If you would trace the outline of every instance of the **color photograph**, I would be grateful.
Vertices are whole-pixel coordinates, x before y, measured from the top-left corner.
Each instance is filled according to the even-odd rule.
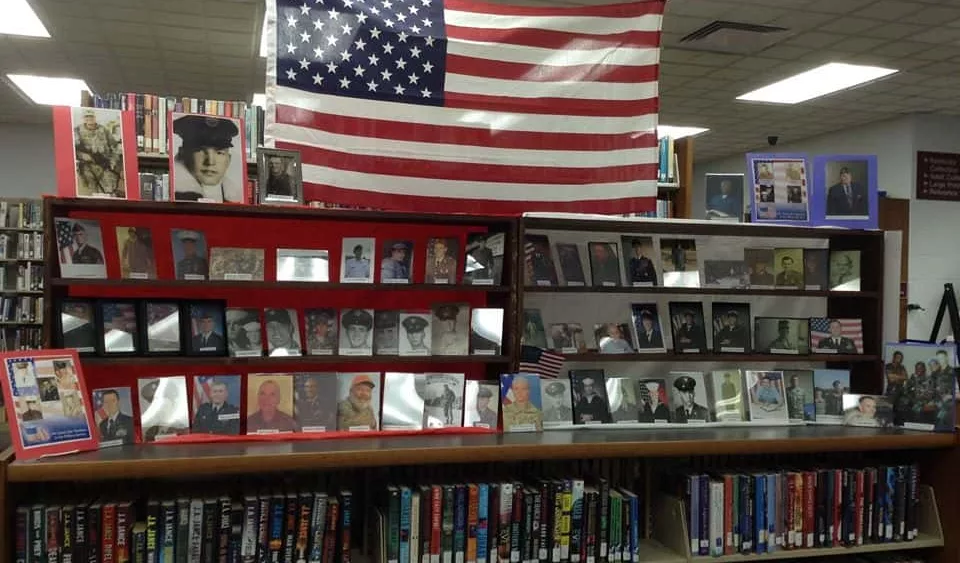
[[[661,261],[663,272],[663,286],[668,287],[686,287],[695,288],[700,286],[698,257],[695,239],[678,239],[662,238],[660,242],[661,254]]]
[[[465,381],[465,388],[464,427],[478,427],[496,430],[498,426],[499,402],[499,384],[495,382]]]
[[[783,379],[783,373],[779,371],[748,371],[744,372],[751,422],[785,422],[789,421]]]
[[[743,385],[742,376],[740,370],[730,370],[714,371],[709,374],[714,399],[713,404],[713,414],[716,421],[721,422],[740,422],[748,420],[744,406]]]
[[[868,164],[866,160],[832,160],[825,163],[825,182],[827,187],[824,193],[826,198],[825,207],[826,218],[857,219],[867,219],[869,214],[869,190],[870,180],[868,170]]]
[[[170,113],[171,133],[170,138],[170,190],[175,201],[196,201],[210,203],[247,203],[247,169],[244,144],[244,120],[225,117],[177,113]]]
[[[657,254],[652,237],[623,236],[621,240],[624,257],[624,263],[627,285],[633,287],[658,286],[658,271]]]
[[[668,395],[668,388],[665,379],[657,378],[644,378],[637,381],[638,412],[637,421],[641,423],[656,424],[670,423],[670,411]]]
[[[696,302],[669,302],[674,351],[680,353],[704,353],[708,351],[707,347],[706,336],[702,303]]]
[[[849,370],[825,369],[815,369],[814,374],[814,400],[816,419],[816,423],[843,424],[843,395],[850,392],[850,374]]]
[[[133,410],[130,387],[115,387],[96,389],[92,391],[93,408],[98,432],[98,439],[100,447],[107,447],[134,444],[136,440],[133,415]]]
[[[117,246],[121,271],[121,277],[125,279],[157,279],[157,274],[151,229],[143,227],[116,227]]]
[[[843,425],[848,426],[879,428],[885,428],[893,426],[894,420],[893,410],[887,397],[877,395],[857,394],[844,394],[843,399]]]
[[[373,272],[372,265],[374,258],[375,238],[344,238],[342,242],[340,273],[340,283],[373,283]]]
[[[662,353],[666,351],[664,341],[662,324],[657,303],[631,304],[631,309],[634,332],[636,336],[637,351],[641,353]]]
[[[264,281],[264,248],[237,248],[213,247],[210,251],[210,270],[209,275],[211,280],[258,281]]]
[[[302,354],[298,313],[296,309],[266,308],[264,315],[264,321],[266,328],[268,351],[268,356],[298,356]]]
[[[531,432],[543,430],[542,411],[542,404],[539,377],[533,374],[520,373],[516,374],[500,374],[500,392],[504,432]]]
[[[786,385],[786,396],[789,420],[812,422],[816,420],[816,406],[815,399],[814,374],[812,370],[783,370],[784,378]]]
[[[193,381],[193,423],[191,429],[191,433],[205,433],[223,435],[239,435],[241,418],[240,412],[241,398],[241,385],[242,379],[240,375],[217,375],[215,376],[194,376]]]
[[[176,278],[180,280],[206,280],[208,275],[207,246],[205,235],[202,231],[173,229],[171,233],[174,265]]]
[[[381,244],[380,283],[385,284],[406,284],[411,282],[411,276],[414,245],[413,241],[405,240],[386,240]]]
[[[628,324],[624,323],[602,323],[594,326],[594,334],[596,341],[598,350],[603,354],[627,354],[634,353],[633,344],[633,338]]]
[[[270,434],[290,432],[296,432],[300,429],[292,415],[294,409],[293,376],[289,374],[255,374],[247,374],[246,391],[246,434]]]
[[[338,381],[335,373],[301,373],[294,376],[295,397],[294,402],[294,417],[298,427],[305,433],[314,432],[330,432],[336,430]]]
[[[818,354],[863,354],[863,324],[861,319],[812,318],[809,320],[810,326],[810,341],[813,348],[812,352]]]
[[[187,304],[188,316],[190,320],[190,332],[191,338],[188,353],[198,355],[226,355],[227,349],[227,342],[225,336],[225,315],[223,302],[192,302]]]
[[[428,241],[427,247],[424,284],[457,284],[457,257],[459,253],[459,241],[455,238],[433,238]]]
[[[127,191],[124,155],[124,136],[137,133],[124,130],[121,110],[83,107],[70,108],[73,133],[74,165],[76,184],[76,197],[127,199]]]
[[[327,308],[309,309],[304,311],[307,351],[308,355],[331,355],[336,353],[338,348],[338,315],[336,309]]]
[[[745,208],[743,199],[744,183],[744,176],[740,174],[706,174],[705,183],[705,199],[706,219],[715,221],[742,222]]]
[[[752,181],[752,217],[755,222],[775,221],[805,224],[810,220],[809,182],[807,176],[807,166],[804,158],[793,155],[748,154],[747,159]]]
[[[610,242],[589,242],[588,247],[591,269],[592,285],[596,287],[615,287],[621,285],[620,264],[618,244]]]
[[[554,350],[568,354],[587,352],[587,347],[582,327],[579,323],[558,323],[550,325],[550,337]]]
[[[141,430],[144,442],[153,442],[174,436],[190,433],[190,416],[186,380],[185,376],[172,376],[170,377],[148,378],[138,379],[140,418]]]
[[[262,338],[261,313],[260,309],[250,308],[227,308],[225,312],[227,329],[227,346],[230,357],[259,357],[263,355],[263,342]]]
[[[545,329],[540,310],[538,309],[524,309],[523,314],[523,325],[522,344],[540,348],[547,349],[548,347]]]
[[[893,405],[896,424],[915,430],[946,432],[953,430],[956,406],[954,373],[958,364],[954,347],[949,344],[910,343],[889,343],[884,346],[885,385],[884,394]]]
[[[103,250],[103,240],[99,222],[94,220],[55,218],[56,231],[59,254],[60,273],[63,278],[86,278],[103,279],[107,278]]]
[[[380,373],[338,373],[338,404],[337,429],[341,431],[367,431],[379,429],[380,396]]]
[[[809,327],[809,319],[759,317],[755,320],[755,351],[768,354],[803,355],[810,354]]]

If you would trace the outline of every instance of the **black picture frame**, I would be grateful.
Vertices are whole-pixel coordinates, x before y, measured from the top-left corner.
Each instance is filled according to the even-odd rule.
[[[140,303],[140,309],[139,313],[140,317],[139,327],[140,331],[140,348],[142,356],[180,356],[185,354],[184,339],[184,305],[180,300],[172,299],[143,299]],[[178,339],[178,350],[151,350],[149,333],[150,329],[149,320],[151,316],[149,308],[154,305],[171,305],[177,307],[178,317],[176,332]]]
[[[96,299],[64,298],[58,302],[54,320],[55,324],[54,341],[54,347],[63,349],[70,348],[76,349],[79,356],[96,356],[99,352],[101,339],[98,334],[99,325],[98,320],[98,307]],[[89,322],[90,330],[74,336],[69,339],[65,338],[63,319],[63,312],[66,305],[80,304],[89,306],[90,317]],[[78,338],[89,339],[90,346],[76,346],[80,342]]]
[[[257,170],[258,174],[257,197],[257,205],[304,205],[304,199],[302,175],[302,165],[301,154],[297,151],[259,147],[257,151]],[[270,158],[292,159],[292,162],[286,160],[287,176],[290,181],[292,195],[288,196],[284,194],[272,194],[268,192],[270,176]]]
[[[123,357],[140,355],[142,350],[140,343],[140,326],[141,322],[139,300],[127,299],[98,299],[96,305],[96,327],[98,339],[98,355],[105,357]],[[117,335],[120,341],[108,347],[106,335],[112,330],[107,328],[108,320],[113,326],[113,322],[121,311],[126,312],[132,312],[133,318],[133,329],[117,331],[129,335],[129,346],[126,346],[128,342],[122,335]],[[122,346],[129,349],[115,350]]]
[[[183,306],[181,310],[183,314],[181,321],[182,333],[181,340],[184,346],[184,356],[211,356],[224,357],[228,356],[228,350],[226,330],[226,300],[187,300],[182,302]],[[193,330],[194,311],[198,309],[210,309],[210,317],[213,321],[213,329],[210,337],[212,341],[208,342],[206,346],[194,341],[194,337]]]
[[[705,323],[706,319],[702,302],[676,302],[670,301],[668,307],[673,343],[673,354],[704,354],[710,352],[706,336]],[[692,316],[693,324],[685,327],[684,322],[688,314]],[[684,343],[685,340],[690,342]]]

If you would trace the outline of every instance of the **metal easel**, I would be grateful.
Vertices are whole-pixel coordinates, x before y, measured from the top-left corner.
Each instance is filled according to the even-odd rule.
[[[935,344],[937,343],[940,330],[946,313],[949,313],[950,324],[954,341],[954,345],[960,355],[960,318],[955,291],[952,283],[946,283],[944,286],[944,293],[940,303],[929,341]]]

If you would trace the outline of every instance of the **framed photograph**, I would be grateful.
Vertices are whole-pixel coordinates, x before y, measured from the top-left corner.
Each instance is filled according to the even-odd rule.
[[[225,312],[227,332],[227,347],[229,355],[233,357],[263,357],[263,346],[261,318],[261,310],[256,308],[227,308]]]
[[[57,178],[57,195],[64,197],[121,199],[139,200],[135,112],[110,109],[83,107],[53,107],[54,144]]]
[[[227,343],[225,335],[225,301],[204,301],[188,302],[185,306],[189,323],[189,344],[187,350],[188,355],[207,356],[227,356]]]
[[[237,375],[219,375],[211,376],[205,375],[193,377],[193,420],[191,428],[191,433],[201,433],[236,436],[240,434],[241,376]]]
[[[812,370],[783,370],[784,378],[786,385],[786,395],[788,416],[791,421],[803,421],[812,422],[816,420],[816,404],[814,400],[815,393],[814,388],[814,374]]]
[[[497,355],[501,354],[504,313],[503,308],[473,308],[471,312],[470,343],[471,353],[475,355]]]
[[[675,353],[687,353],[702,354],[707,352],[706,336],[702,303],[698,302],[669,302],[669,309],[674,347]]]
[[[718,422],[741,422],[747,420],[743,396],[743,382],[740,370],[732,370],[714,371],[709,374],[713,395],[713,417]]]
[[[471,285],[497,285],[501,284],[504,254],[505,233],[480,233],[468,235],[464,264],[464,274],[463,283]]]
[[[549,348],[547,341],[545,328],[540,310],[538,309],[524,309],[523,314],[523,325],[522,344],[543,349]]]
[[[557,274],[551,253],[549,239],[546,235],[532,234],[525,234],[524,239],[524,283],[528,286],[558,286]]]
[[[190,429],[190,415],[186,381],[184,376],[164,377],[138,379],[140,426],[144,442],[153,442],[188,433]]]
[[[75,348],[80,356],[96,354],[99,340],[96,327],[96,309],[94,300],[78,299],[64,299],[59,302],[58,324],[55,336],[56,348]]]
[[[573,402],[574,424],[600,424],[612,422],[606,390],[606,384],[603,370],[570,370],[570,377]]]
[[[114,301],[104,300],[98,302],[99,318],[99,352],[105,356],[116,355],[134,355],[140,353],[139,338],[139,322],[136,301]]]
[[[94,389],[91,393],[97,431],[98,440],[100,448],[134,444],[136,440],[131,393],[131,387],[120,386],[106,388]]]
[[[468,345],[470,314],[469,303],[447,303],[434,305],[432,309],[432,317],[431,324],[432,328],[431,351],[433,355],[464,356],[468,355]]]
[[[729,260],[704,260],[704,269],[705,287],[740,288],[747,288],[750,284],[750,271],[745,261]]]
[[[652,237],[623,236],[622,245],[624,256],[624,265],[628,287],[658,286],[658,279],[655,247]]]
[[[264,248],[239,248],[213,247],[210,251],[210,280],[259,281],[264,281]]]
[[[887,397],[879,395],[855,394],[843,394],[843,425],[848,426],[883,428],[893,427],[894,423],[894,415],[892,406]]]
[[[878,227],[879,215],[878,160],[876,155],[823,155],[813,159],[814,172],[813,219],[815,225],[832,226],[861,229],[874,229]]]
[[[183,320],[181,303],[175,300],[160,300],[148,299],[141,301],[142,332],[141,346],[144,355],[179,355],[185,352],[183,344]]]
[[[672,423],[706,423],[711,422],[707,389],[704,380],[703,374],[698,372],[672,372],[668,378],[668,384],[671,389],[671,395],[670,402],[672,414]]]
[[[743,202],[744,180],[744,174],[706,174],[705,207],[707,220],[734,222],[743,222],[745,207]]]
[[[809,328],[809,319],[765,317],[757,317],[755,321],[755,351],[768,354],[805,355],[810,353]]]
[[[115,227],[121,274],[122,279],[157,279],[157,273],[151,229],[144,227]]]
[[[789,421],[783,379],[783,373],[779,371],[752,371],[748,370],[744,373],[751,421],[756,422],[764,421],[786,422]]]
[[[941,345],[925,343],[886,343],[884,352],[885,372],[885,385],[884,394],[893,405],[896,424],[908,429],[928,431],[953,432],[956,407],[954,374],[958,364],[955,350],[951,342]]]
[[[373,283],[373,273],[371,265],[373,261],[375,238],[343,238],[342,245],[340,283]]]
[[[630,354],[635,352],[632,346],[633,339],[629,325],[625,323],[603,323],[594,326],[594,333],[599,351],[603,354]]]
[[[843,424],[843,395],[850,392],[850,370],[826,369],[815,369],[814,374],[814,392],[815,418],[817,423],[832,424]]]
[[[495,382],[465,381],[465,388],[464,427],[478,427],[496,430],[498,426],[499,404],[497,398],[499,394],[499,384]]]
[[[775,287],[804,289],[803,263],[803,248],[778,248],[774,250],[775,278]]]
[[[754,289],[774,289],[776,279],[772,271],[772,269],[775,259],[775,253],[773,249],[759,248],[744,248],[744,258],[749,268],[749,279],[750,287]]]
[[[275,149],[261,147],[257,148],[257,160],[259,204],[276,205],[301,205],[305,204],[303,192],[301,156],[298,151]]]
[[[540,385],[540,377],[534,374],[520,373],[516,374],[500,374],[500,397],[504,432],[534,432],[543,430],[542,413],[542,405]]]
[[[637,395],[636,383],[634,379],[627,377],[608,377],[605,384],[612,422],[620,424],[625,423],[637,423],[639,402]]]
[[[264,317],[266,328],[268,348],[268,356],[301,356],[302,354],[298,313],[296,309],[266,308]]]
[[[860,291],[861,285],[861,256],[860,251],[831,251],[829,255],[829,275],[830,285],[829,289],[832,291]]]
[[[631,305],[632,318],[636,340],[637,351],[641,353],[666,353],[664,341],[662,324],[657,303],[641,303]]]
[[[371,337],[374,309],[343,309],[341,313],[341,326],[339,348],[340,355],[359,356],[371,356],[373,352]],[[402,345],[400,349],[402,356]]]
[[[663,286],[668,287],[688,287],[695,288],[700,286],[699,271],[699,265],[695,239],[680,239],[662,238],[660,242],[661,254],[661,260],[663,271]]]
[[[173,257],[175,268],[175,275],[177,280],[207,280],[208,274],[207,245],[205,235],[202,231],[176,229],[171,230]]]
[[[413,312],[401,312],[400,317],[401,333],[399,339],[399,356],[429,356],[431,352],[431,313],[423,312],[419,313]]]
[[[338,406],[337,429],[341,431],[375,431],[379,429],[379,422],[378,415],[380,411],[381,379],[381,373],[338,373]]]
[[[297,425],[304,433],[317,432],[330,432],[336,430],[338,381],[335,373],[301,373],[294,376],[295,395],[294,406],[294,417]]]
[[[380,266],[380,284],[406,284],[411,283],[411,276],[414,246],[413,241],[405,240],[385,240],[381,247],[382,260]]]
[[[587,285],[581,257],[578,245],[570,243],[557,243],[556,246],[560,269],[564,285],[572,287],[579,287]]]
[[[304,311],[306,331],[307,355],[331,355],[336,354],[338,346],[338,315],[336,309],[328,308],[308,309]]]
[[[250,203],[250,197],[248,189],[244,120],[235,118],[170,112],[168,120],[169,144],[170,191],[175,201],[195,201],[213,203]]]
[[[388,372],[383,375],[383,402],[381,424],[381,429],[390,431],[403,430],[423,430],[425,422],[426,375],[422,374]]]
[[[540,379],[541,396],[543,404],[542,418],[543,428],[550,428],[568,426],[574,423],[572,404],[571,381],[564,379]]]
[[[828,289],[828,257],[829,251],[826,249],[803,249],[804,275],[805,290],[819,291]]]
[[[588,245],[590,260],[592,280],[592,285],[596,287],[617,287],[621,285],[620,262],[617,243],[609,242],[590,242]]]
[[[810,188],[806,155],[800,154],[774,154],[752,153],[747,155],[747,170],[750,175],[751,203],[751,223],[775,222],[806,226],[811,222]]]
[[[454,373],[431,373],[423,375],[424,383],[424,390],[423,394],[424,404],[424,428],[462,427],[464,418],[464,395],[465,375]]]
[[[428,241],[427,248],[425,279],[425,284],[456,284],[457,268],[457,257],[459,253],[459,241],[455,238],[432,238]]]
[[[103,252],[103,240],[99,222],[94,220],[63,218],[55,218],[60,270],[61,277],[68,278],[81,278],[106,279],[106,269]]]
[[[746,303],[730,303],[714,302],[712,306],[713,324],[713,351],[721,353],[747,353],[751,351],[750,318],[750,305]]]
[[[554,350],[566,354],[573,354],[586,352],[587,348],[582,327],[579,323],[557,323],[550,325],[550,337]]]
[[[667,393],[667,385],[665,380],[660,378],[644,378],[637,381],[637,394],[638,402],[637,421],[641,423],[654,424],[665,424],[670,422],[670,411]]]
[[[269,374],[261,373],[247,375],[246,399],[246,434],[250,435],[259,434],[272,434],[297,432],[301,429],[291,414],[294,412],[294,376],[289,374]]]
[[[297,249],[277,249],[277,281],[308,282],[329,282],[329,259],[327,250]]]
[[[376,311],[374,315],[374,327],[373,346],[374,354],[379,355],[394,356],[399,354],[399,311]]]
[[[820,354],[863,354],[863,324],[861,319],[815,318],[811,318],[809,322],[810,330],[810,341],[813,353]]]

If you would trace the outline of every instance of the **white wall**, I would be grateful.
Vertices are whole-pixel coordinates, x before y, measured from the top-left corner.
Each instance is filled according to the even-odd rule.
[[[40,198],[44,194],[56,194],[56,174],[53,155],[53,136],[51,124],[29,125],[14,125],[0,124],[0,197]]]

